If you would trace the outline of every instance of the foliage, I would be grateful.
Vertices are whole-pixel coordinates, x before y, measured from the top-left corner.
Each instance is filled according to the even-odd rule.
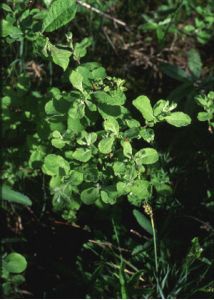
[[[19,286],[23,284],[25,282],[25,278],[22,274],[25,270],[27,266],[27,262],[24,256],[18,253],[14,252],[7,255],[4,255],[2,259],[3,259],[2,264],[2,272],[1,277],[4,281],[3,286],[2,285],[4,295],[8,297],[9,296],[11,297],[12,295],[17,296],[19,293]]]
[[[177,34],[181,36],[181,37],[186,35],[189,37],[195,36],[198,42],[202,44],[205,44],[211,40],[213,36],[212,28],[214,23],[214,15],[213,6],[211,1],[207,1],[205,5],[200,5],[200,1],[194,0],[186,1],[188,0],[183,0],[181,1],[166,1],[166,3],[159,5],[158,9],[147,14],[143,14],[143,24],[139,28],[144,31],[155,31],[156,36],[159,43],[163,43],[168,35],[173,35]],[[181,21],[187,21],[180,26],[179,26]],[[192,15],[194,15],[194,20],[191,19]]]
[[[198,104],[202,107],[204,111],[203,112],[199,112],[197,116],[198,120],[203,122],[206,121],[207,121],[211,131],[214,125],[213,121],[214,119],[214,92],[212,91],[207,95],[203,96],[201,95],[196,98]]]
[[[200,55],[197,50],[192,48],[188,53],[187,57],[189,58],[187,62],[188,66],[188,70],[185,71],[181,68],[177,66],[165,63],[161,65],[161,68],[164,73],[170,77],[182,83],[172,91],[168,97],[173,100],[177,102],[184,102],[183,99],[186,98],[184,105],[188,111],[192,110],[192,102],[195,96],[199,94],[203,91],[212,89],[214,81],[213,75],[207,76],[203,78],[202,73],[202,63]],[[185,96],[185,94],[188,90],[188,92]]]
[[[23,285],[30,286],[24,272],[28,266],[25,257],[30,256],[30,273],[35,267],[37,260],[34,249],[22,247],[22,242],[41,234],[44,230],[50,233],[44,243],[49,243],[50,235],[57,236],[56,226],[60,224],[73,230],[77,228],[91,234],[87,241],[76,242],[79,254],[69,254],[69,264],[59,252],[52,258],[55,264],[47,271],[66,283],[72,281],[85,298],[164,298],[197,297],[204,293],[209,296],[211,286],[210,277],[213,262],[211,256],[213,229],[208,221],[213,207],[213,158],[212,147],[214,116],[213,70],[203,54],[213,37],[213,7],[209,0],[205,6],[197,0],[185,1],[167,1],[163,4],[127,1],[117,0],[81,2],[72,0],[8,1],[0,6],[3,11],[1,38],[3,51],[2,128],[3,151],[2,180],[2,214],[7,223],[2,250],[3,273],[2,273],[4,297],[23,296]],[[138,45],[139,35],[145,42],[144,48],[132,52],[138,56],[140,52],[151,69],[138,70],[134,77],[132,71],[134,63],[123,60],[126,80],[120,78],[116,62],[124,49]],[[201,224],[202,228],[189,233],[186,228],[187,242],[181,235],[175,242],[176,225],[183,224],[185,217]],[[38,262],[39,267],[61,243],[57,241],[57,247],[41,246],[45,254]],[[41,285],[42,297],[56,296],[59,281],[56,288],[50,289]],[[130,28],[111,14],[117,13],[131,24]],[[185,50],[178,51],[181,42]],[[116,42],[123,44],[122,51]],[[206,235],[202,235],[200,230],[206,230]],[[71,259],[76,263],[71,268]],[[148,48],[151,56],[146,57]],[[203,122],[209,125],[204,129]],[[182,65],[178,58],[185,61]],[[84,291],[78,288],[84,285]],[[144,11],[140,14],[141,5]],[[123,26],[123,30],[115,26]]]
[[[151,128],[157,123],[163,121],[177,127],[189,125],[191,120],[187,115],[181,112],[171,112],[176,106],[164,100],[159,100],[152,109],[149,99],[145,96],[140,96],[133,101],[133,105],[140,111],[144,119],[137,121],[125,106],[126,97],[124,91],[124,80],[108,77],[104,68],[98,64],[90,62],[81,64],[68,73],[69,80],[75,90],[63,91],[56,87],[51,87],[45,105],[45,112],[47,116],[39,125],[42,131],[46,130],[45,134],[50,143],[45,143],[38,129],[35,134],[27,137],[35,140],[32,145],[29,163],[32,167],[36,164],[41,166],[44,174],[51,176],[50,189],[53,196],[53,206],[55,211],[61,212],[66,220],[74,220],[76,214],[82,203],[89,205],[94,204],[100,207],[115,204],[121,196],[126,196],[132,204],[140,206],[143,200],[151,198],[153,188],[146,175],[151,165],[158,161],[158,152],[153,148],[147,146],[139,150],[132,145],[135,140],[143,140],[152,145],[146,136]],[[33,41],[38,35],[44,42],[42,52],[45,57],[61,67],[65,71],[68,67],[71,56],[78,61],[86,53],[81,51],[85,48],[86,44],[82,42],[78,44],[80,54],[77,56],[77,43],[70,51],[58,48],[50,42],[49,38],[44,36],[43,32],[52,32],[67,24],[74,17],[76,10],[75,2],[63,2],[59,0],[52,4],[42,20],[41,31],[31,33]],[[43,109],[40,104],[40,116]],[[27,115],[33,115],[31,109]],[[28,15],[34,14],[29,10]],[[102,128],[97,125],[103,123]]]
[[[104,240],[88,241],[84,246],[83,253],[91,252],[95,262],[93,266],[87,265],[80,256],[77,263],[79,271],[83,277],[83,282],[88,283],[87,298],[97,298],[101,293],[103,298],[121,298],[121,294],[118,294],[120,285],[119,270],[120,272],[120,252],[122,255],[124,264],[123,268],[124,272],[127,294],[137,299],[142,297],[147,299],[152,298],[170,299],[188,295],[191,299],[198,293],[203,290],[211,291],[212,281],[207,284],[204,280],[204,276],[211,272],[211,263],[203,254],[204,249],[196,237],[192,239],[191,244],[180,264],[173,263],[173,259],[170,256],[164,244],[160,244],[158,260],[159,268],[158,273],[154,274],[154,258],[151,253],[152,244],[150,240],[141,239],[141,243],[136,244],[133,240],[125,241],[119,248],[115,243],[115,235],[114,234],[109,242],[104,236]],[[197,284],[194,280],[196,271],[202,273]]]

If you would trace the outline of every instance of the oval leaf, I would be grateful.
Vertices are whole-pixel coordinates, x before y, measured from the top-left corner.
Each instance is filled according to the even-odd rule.
[[[100,141],[98,145],[99,151],[104,154],[107,154],[111,152],[112,150],[112,145],[113,147],[114,138],[112,137],[108,137],[110,138],[105,138]]]
[[[75,88],[82,92],[83,90],[83,77],[79,72],[74,70],[69,77],[69,79],[73,86]]]
[[[86,189],[82,191],[80,197],[83,203],[89,205],[94,203],[99,197],[99,189],[97,188],[92,187],[87,189]]]
[[[147,165],[149,164],[153,164],[158,161],[159,157],[157,151],[155,149],[151,148],[145,148],[139,151],[135,154],[135,160],[137,163],[138,164],[143,164]]]
[[[189,80],[188,74],[182,69],[179,67],[178,66],[167,63],[162,63],[160,66],[161,71],[170,77],[177,80],[187,82],[185,81]]]
[[[195,49],[191,49],[188,53],[188,65],[189,69],[195,78],[199,78],[201,74],[202,69],[202,65],[201,58],[199,52]]]
[[[59,168],[63,169],[67,175],[70,169],[70,165],[69,164],[64,158],[59,155],[51,154],[50,154],[46,156],[44,162],[42,169],[44,173],[48,175],[53,176],[57,175],[59,171]]]
[[[76,11],[76,2],[73,0],[57,0],[53,2],[53,3],[50,7],[45,18],[43,22],[43,26],[42,31],[49,32],[51,32],[65,25],[69,22],[75,17]]]
[[[131,158],[132,154],[132,147],[129,141],[125,140],[126,141],[121,141],[121,144],[123,148],[123,153],[125,157]]]
[[[135,209],[133,210],[133,214],[136,220],[141,227],[145,230],[152,235],[153,235],[153,231],[152,228],[151,223],[142,213]]]
[[[149,122],[154,120],[153,111],[150,101],[147,96],[139,96],[133,101],[133,105],[140,111],[146,121],[150,121]]]
[[[116,135],[120,134],[119,133],[119,125],[116,119],[114,118],[110,118],[104,121],[104,127],[106,131],[110,131],[114,133]]]
[[[141,179],[134,181],[134,183],[132,185],[130,191],[131,189],[131,195],[137,196],[136,197],[140,200],[142,200],[148,198],[150,194],[149,191],[149,182],[145,180],[139,180]]]
[[[189,125],[191,122],[191,118],[186,114],[182,112],[173,112],[175,113],[171,113],[169,116],[165,117],[166,122],[176,127],[180,127]]]
[[[60,66],[64,71],[66,70],[69,64],[71,54],[73,54],[70,51],[58,48],[54,46],[51,46],[50,49],[52,59],[55,64]]]
[[[82,148],[79,148],[75,150],[72,156],[73,156],[74,159],[82,162],[86,162],[90,160],[92,155],[91,150]]]
[[[4,259],[3,264],[5,269],[10,273],[21,273],[25,270],[27,266],[27,262],[24,256],[18,253],[14,252],[15,253],[11,253]]]

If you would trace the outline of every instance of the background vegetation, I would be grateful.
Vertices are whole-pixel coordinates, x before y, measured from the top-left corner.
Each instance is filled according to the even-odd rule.
[[[213,48],[214,6],[212,0],[168,0],[164,1],[126,0],[68,0],[8,0],[1,4],[2,120],[2,165],[1,169],[2,191],[1,212],[2,294],[4,298],[204,298],[212,298],[214,290],[213,273],[214,228],[212,224],[214,208],[214,67]]]

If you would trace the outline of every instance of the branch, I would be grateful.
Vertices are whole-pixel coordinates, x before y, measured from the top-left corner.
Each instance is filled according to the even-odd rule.
[[[130,251],[124,248],[119,248],[113,245],[112,243],[103,241],[92,240],[88,240],[88,241],[101,247],[104,248],[106,247],[112,249],[110,248],[114,248],[120,251],[129,252],[130,252]]]
[[[76,0],[78,4],[85,8],[94,12],[104,17],[113,21],[113,22],[118,24],[124,27],[128,28],[126,23],[108,14],[103,12],[96,8],[80,0]]]

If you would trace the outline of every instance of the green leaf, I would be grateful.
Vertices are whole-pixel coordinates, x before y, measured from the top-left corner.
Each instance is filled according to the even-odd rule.
[[[118,183],[117,181],[116,188],[117,186],[117,191],[119,196],[124,195],[125,195],[130,192],[130,186],[127,185],[127,183],[119,181]]]
[[[52,45],[50,47],[51,56],[53,60],[54,63],[58,65],[65,71],[67,68],[69,64],[71,54],[73,54],[70,51],[62,49],[60,49]]]
[[[125,104],[126,98],[125,94],[120,90],[118,89],[119,90],[114,90],[110,92],[110,95],[112,99],[112,103],[110,104],[114,105],[118,105],[120,106]]]
[[[140,135],[145,141],[149,143],[153,142],[155,137],[154,130],[151,128],[142,128],[140,131]]]
[[[138,120],[133,119],[130,119],[126,120],[127,125],[129,128],[133,128],[140,127],[140,122],[136,121]]]
[[[119,177],[125,174],[126,172],[126,165],[122,162],[117,161],[113,163],[113,168],[115,176],[119,176]]]
[[[51,120],[47,121],[49,122],[49,124],[51,131],[57,130],[62,133],[63,132],[65,131],[65,127],[63,122],[60,122],[60,118],[62,121],[62,117],[61,119],[60,116],[58,120]]]
[[[2,20],[1,27],[2,25],[1,32],[1,36],[4,37],[10,36],[12,39],[19,40],[22,36],[23,34],[21,30],[17,27],[13,25],[6,20]]]
[[[167,105],[167,101],[160,99],[162,100],[157,101],[153,107],[154,115],[156,117],[162,113],[164,109]]]
[[[73,56],[74,54],[74,59],[78,61],[80,60],[80,58],[84,57],[86,55],[87,51],[87,47],[89,47],[92,43],[92,39],[90,38],[84,38],[80,43],[76,43],[74,49]]]
[[[169,116],[165,117],[166,122],[176,127],[180,127],[189,125],[191,122],[191,118],[186,114],[182,112],[173,112],[175,113],[171,113]]]
[[[73,0],[57,0],[53,2],[48,10],[47,14],[44,19],[42,29],[43,32],[51,32],[65,25],[72,20],[75,16],[77,8],[76,6],[76,2]]]
[[[68,116],[67,123],[68,129],[72,132],[76,134],[76,133],[80,133],[84,128],[84,125],[82,124],[80,119],[76,118],[75,118]]]
[[[50,189],[54,190],[55,189],[61,185],[61,177],[58,175],[51,177],[51,179],[49,183]]]
[[[132,127],[134,128],[131,128],[125,131],[124,133],[124,137],[130,139],[138,138],[139,137],[140,129],[141,128],[136,127]]]
[[[112,147],[114,142],[114,138],[112,137],[107,137],[109,138],[105,138],[100,141],[98,145],[99,151],[104,154],[107,154],[111,152],[112,151]]]
[[[18,286],[19,285],[23,284],[25,281],[25,277],[23,275],[17,274],[18,275],[13,275],[13,277],[11,279],[12,283]]]
[[[53,1],[54,0],[43,0],[46,6],[49,7]]]
[[[184,70],[179,67],[175,65],[173,65],[166,63],[162,63],[160,66],[160,68],[164,73],[170,77],[179,81],[184,81],[190,80],[189,76],[188,75]]]
[[[211,119],[211,117],[209,113],[205,112],[199,112],[197,116],[198,120],[204,122],[202,121],[207,121]]]
[[[69,178],[71,181],[72,185],[78,186],[79,185],[83,182],[83,173],[80,172],[75,170],[72,170],[70,174],[69,173]]]
[[[99,194],[99,189],[97,188],[92,187],[87,189],[86,189],[82,191],[80,197],[82,202],[85,204],[89,205],[94,203],[98,198],[99,200],[100,195]]]
[[[79,138],[77,139],[77,143],[80,145],[85,145],[89,146],[96,142],[97,138],[97,134],[94,132],[89,133],[85,131],[82,131],[81,134],[81,138]]]
[[[58,149],[62,149],[66,144],[65,140],[64,142],[63,139],[63,138],[61,134],[58,130],[56,130],[52,133],[52,137],[53,137],[51,141],[51,143],[54,147]]]
[[[114,204],[115,204],[117,199],[118,193],[116,187],[113,185],[109,186],[108,186],[102,189],[101,194],[101,198],[104,203],[113,205]]]
[[[52,146],[58,149],[62,149],[66,144],[66,142],[61,139],[55,138],[51,140],[51,144],[54,145]]]
[[[30,199],[25,195],[19,192],[12,190],[9,186],[5,185],[3,185],[2,188],[2,199],[9,202],[22,204],[23,205],[32,205],[32,203]]]
[[[45,105],[45,111],[47,115],[53,115],[58,113],[54,105],[53,100],[48,101]]]
[[[90,160],[92,156],[92,154],[90,149],[78,148],[73,152],[73,159],[83,162],[86,162]]]
[[[13,11],[10,6],[5,3],[2,3],[0,6],[0,8],[8,12],[11,12],[12,14]]]
[[[105,119],[109,118],[109,116],[115,117],[115,118],[120,116],[121,114],[121,108],[120,106],[104,104],[105,103],[99,103],[98,105],[97,103],[98,110],[102,117]]]
[[[150,101],[147,96],[139,96],[133,101],[133,105],[140,111],[146,121],[150,122],[154,120],[153,111]]]
[[[7,255],[7,256],[3,261],[3,267],[10,273],[22,273],[27,267],[27,262],[24,256],[16,252],[14,252]]]
[[[88,146],[89,146],[96,142],[97,138],[97,134],[94,132],[90,132],[92,133],[87,133],[87,135],[85,137],[86,142]]]
[[[80,119],[84,117],[85,115],[85,103],[82,101],[78,101],[74,102],[72,107],[69,109],[68,114],[70,118],[72,118],[76,119],[76,118]]]
[[[125,102],[125,98],[126,100],[124,93],[118,90],[114,91],[113,91],[110,93],[109,94],[103,91],[98,91],[94,93],[94,95],[97,101],[102,104],[108,104],[114,106],[118,105],[119,106],[123,105]]]
[[[44,158],[46,154],[45,152],[45,148],[41,146],[36,146],[38,147],[34,148],[30,156],[29,160],[29,164],[31,168],[38,166],[40,167],[41,163],[43,162],[43,158]]]
[[[158,183],[154,184],[155,188],[159,194],[160,193],[162,195],[163,195],[167,196],[172,194],[172,190],[171,186],[165,183],[156,182]]]
[[[121,144],[123,148],[123,153],[125,157],[131,158],[132,154],[132,147],[130,143],[131,142],[124,140],[126,141],[121,141]]]
[[[60,132],[56,130],[54,132],[53,130],[52,137],[58,139],[56,138],[61,139],[62,139],[62,136]]]
[[[188,65],[189,69],[193,75],[194,77],[199,78],[202,70],[202,65],[201,58],[199,52],[195,49],[191,49],[188,53]]]
[[[134,183],[132,185],[130,191],[131,189],[131,194],[132,194],[138,198],[138,199],[142,200],[146,199],[150,195],[149,190],[149,182],[145,180],[139,180],[141,179],[134,181]]]
[[[105,78],[106,76],[106,72],[104,68],[100,66],[99,66],[95,68],[94,68],[91,73],[92,73],[92,79],[95,80],[101,80]]]
[[[83,77],[79,72],[74,70],[69,77],[70,82],[72,83],[73,87],[81,91],[82,93],[83,89]]]
[[[89,63],[81,64],[81,65],[76,68],[76,69],[83,77],[83,85],[84,85],[91,88],[92,86],[92,82],[96,80],[102,80],[106,77],[106,73],[104,68],[99,65],[98,63],[91,62]]]
[[[134,158],[137,164],[143,164],[147,165],[156,163],[157,162],[159,158],[158,154],[156,150],[152,148],[145,148],[143,149],[142,149],[135,154]]]
[[[142,213],[135,209],[133,210],[133,214],[136,220],[141,227],[145,230],[152,235],[153,235],[153,232],[150,220],[143,215]]]
[[[116,119],[114,118],[108,118],[108,119],[104,121],[104,127],[106,131],[110,131],[114,133],[116,135],[120,134],[119,133],[119,125]]]
[[[42,169],[45,174],[52,176],[54,176],[58,174],[60,168],[64,170],[67,175],[70,169],[70,165],[69,164],[62,156],[53,154],[50,154],[46,156],[44,162]]]
[[[97,169],[97,165],[93,166],[95,165],[87,165],[86,168],[83,169],[84,175],[84,180],[85,182],[89,182],[91,185],[91,182],[97,183],[99,181],[100,177],[101,176],[102,176],[100,171]]]

